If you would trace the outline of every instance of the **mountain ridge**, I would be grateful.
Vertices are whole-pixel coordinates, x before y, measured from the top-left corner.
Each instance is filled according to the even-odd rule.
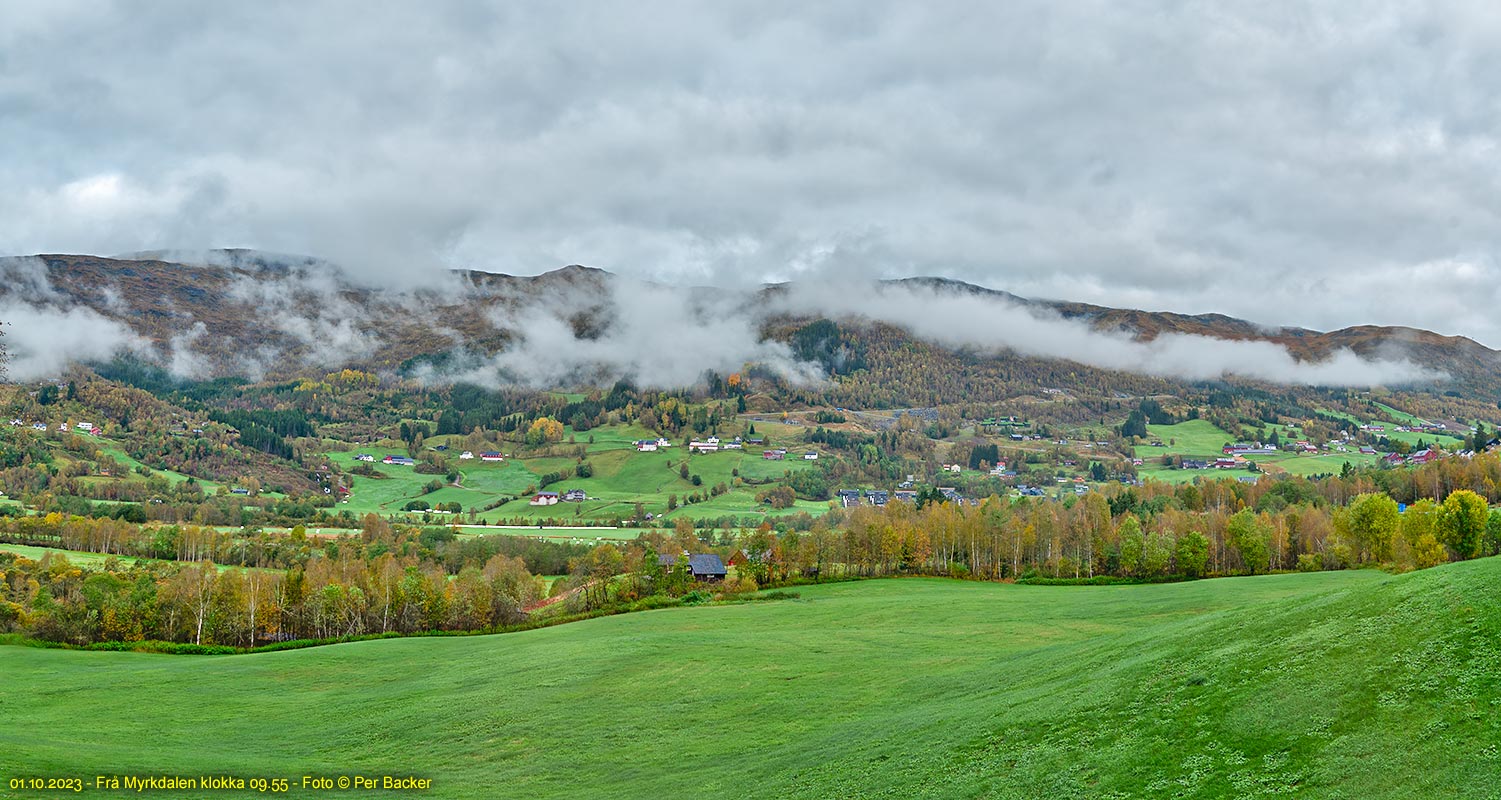
[[[313,257],[227,249],[196,264],[153,258],[126,259],[80,254],[48,254],[0,259],[0,271],[8,278],[0,289],[0,302],[43,305],[69,311],[82,307],[121,326],[161,353],[187,352],[198,356],[207,374],[291,375],[305,368],[357,367],[394,370],[416,359],[457,349],[482,354],[500,353],[525,334],[538,312],[549,310],[570,325],[578,338],[600,339],[613,317],[641,312],[618,290],[630,281],[604,269],[574,264],[528,276],[469,269],[447,271],[423,288],[396,290],[360,284],[335,265]],[[1022,308],[1036,315],[1084,323],[1096,332],[1120,334],[1144,343],[1172,334],[1239,342],[1266,342],[1285,348],[1297,360],[1318,362],[1346,349],[1365,359],[1405,358],[1457,378],[1466,391],[1496,394],[1501,353],[1469,338],[1401,326],[1359,325],[1327,331],[1296,327],[1272,327],[1218,313],[1192,315],[1031,298],[950,278],[920,276],[871,282],[877,287],[943,296],[975,296]],[[644,283],[632,284],[682,292],[694,305],[717,295],[733,306],[764,305],[804,284],[768,284],[758,291],[667,287]],[[176,255],[175,251],[154,251],[133,256]],[[651,309],[650,313],[672,313],[674,309]]]

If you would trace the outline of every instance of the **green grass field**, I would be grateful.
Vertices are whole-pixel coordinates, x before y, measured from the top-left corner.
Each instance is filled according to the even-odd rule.
[[[1497,798],[1501,790],[1501,558],[1397,576],[1371,571],[1284,575],[1133,587],[1031,587],[926,579],[874,581],[803,588],[801,600],[631,614],[502,636],[390,640],[248,656],[184,657],[0,647],[0,796],[14,776],[225,772],[249,776],[410,774],[433,778],[432,798],[846,797],[1074,798],[1111,797]]]
[[[8,552],[39,561],[47,555],[64,556],[75,565],[96,567],[104,563],[110,556],[84,551],[77,551],[4,543],[0,543],[0,552]],[[126,556],[115,556],[121,564],[134,564],[138,562],[150,562],[156,559],[144,559]]]
[[[1190,482],[1196,477],[1238,477],[1251,475],[1247,470],[1179,470],[1161,466],[1160,460],[1165,454],[1210,459],[1220,456],[1225,443],[1235,441],[1234,437],[1206,420],[1192,420],[1170,426],[1148,425],[1149,437],[1163,441],[1166,447],[1139,446],[1135,448],[1136,455],[1145,461],[1137,470],[1141,477],[1172,483]],[[1248,457],[1270,474],[1284,472],[1295,475],[1338,474],[1347,460],[1354,467],[1373,465],[1379,460],[1378,456],[1361,454],[1352,447],[1348,452],[1321,452],[1317,454],[1300,454],[1287,451]],[[1283,426],[1275,426],[1281,436],[1287,436],[1290,430]]]
[[[413,468],[378,463],[385,455],[405,455],[395,450],[368,447],[358,450],[377,458],[372,467],[387,476],[381,479],[354,475],[350,499],[337,507],[355,514],[400,512],[409,501],[419,499],[435,504],[458,501],[465,509],[482,508],[506,495],[519,498],[480,514],[479,520],[568,518],[609,519],[633,517],[638,501],[644,510],[659,516],[713,518],[728,515],[762,515],[773,517],[805,511],[816,514],[829,510],[827,503],[800,501],[791,509],[773,510],[756,503],[757,485],[733,486],[737,476],[752,482],[780,478],[789,472],[813,468],[813,464],[795,457],[779,462],[762,460],[759,449],[692,455],[682,446],[639,454],[632,443],[650,434],[637,426],[616,426],[573,435],[589,449],[586,459],[594,471],[590,478],[571,477],[578,462],[572,457],[513,458],[497,464],[477,460],[451,461],[462,474],[461,486],[447,486],[424,494],[425,484],[444,477],[416,473]],[[546,473],[564,473],[570,477],[547,488],[555,492],[575,488],[584,489],[591,499],[583,503],[533,507],[524,490],[538,485]],[[705,492],[720,482],[732,488],[726,494],[668,513],[668,497],[675,494],[681,499],[694,492]],[[347,469],[356,464],[355,451],[330,453],[329,458]],[[678,466],[688,459],[690,479],[681,478]],[[696,473],[702,483],[695,487],[690,478]]]
[[[164,562],[160,559],[126,556],[113,556],[90,552],[0,543],[0,552],[9,552],[30,559],[39,561],[48,555],[65,557],[69,562],[77,566],[98,568],[111,558],[115,558],[123,565]],[[215,568],[221,572],[236,568],[229,565],[218,564]]]

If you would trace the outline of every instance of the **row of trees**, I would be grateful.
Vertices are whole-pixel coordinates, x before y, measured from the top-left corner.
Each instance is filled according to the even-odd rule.
[[[469,631],[493,629],[524,620],[523,606],[541,597],[541,583],[530,574],[519,559],[496,555],[482,566],[468,566],[451,578],[443,568],[385,554],[373,559],[318,559],[286,572],[255,569],[221,569],[209,561],[184,564],[149,562],[128,566],[113,558],[97,569],[83,568],[51,556],[39,562],[0,552],[0,631],[18,631],[37,638],[82,645],[102,641],[163,641],[212,645],[248,646],[273,641],[445,630]]]
[[[1200,576],[1343,568],[1374,563],[1405,570],[1501,552],[1501,511],[1490,511],[1484,499],[1466,489],[1452,493],[1441,503],[1425,499],[1399,514],[1397,502],[1381,492],[1358,495],[1342,508],[1306,502],[1258,511],[1240,504],[1187,511],[1175,504],[1137,503],[1127,511],[1094,493],[1072,503],[1028,499],[1009,504],[994,497],[975,506],[936,502],[920,507],[902,503],[852,509],[838,531],[821,522],[807,533],[789,531],[752,544],[755,552],[766,552],[783,573],[836,570],[860,575],[921,574],[959,575],[993,579],[1014,579],[1036,575],[1055,578]]]

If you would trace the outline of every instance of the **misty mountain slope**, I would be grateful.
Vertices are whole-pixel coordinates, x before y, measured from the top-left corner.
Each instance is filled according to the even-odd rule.
[[[1312,385],[1421,385],[1491,401],[1501,392],[1501,354],[1463,338],[1404,328],[1362,326],[1329,332],[1267,327],[1221,315],[1188,315],[1029,299],[945,278],[911,278],[858,287],[845,284],[782,284],[754,291],[661,286],[576,265],[529,277],[466,270],[436,274],[422,287],[364,287],[336,267],[310,257],[216,250],[190,259],[182,253],[136,254],[141,258],[48,255],[0,260],[0,317],[11,323],[12,376],[24,380],[53,374],[69,361],[104,361],[121,351],[158,364],[183,377],[289,377],[349,366],[431,379],[540,387],[606,383],[624,377],[645,385],[680,386],[700,381],[706,370],[724,375],[758,363],[760,372],[793,385],[816,385],[841,372],[836,364],[799,350],[793,336],[808,323],[824,317],[881,345],[876,362],[913,356],[969,372],[979,382],[997,377],[1031,389],[1076,381],[1081,370],[1141,375],[1151,380],[1126,390],[1168,387],[1180,381],[1231,379]],[[876,378],[891,362],[861,365]]]

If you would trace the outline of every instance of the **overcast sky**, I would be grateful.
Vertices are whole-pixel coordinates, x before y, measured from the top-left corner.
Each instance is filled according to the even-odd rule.
[[[1501,151],[1501,18],[1490,3],[1009,2],[987,12],[970,3],[729,3],[121,3],[0,0],[0,254],[239,246],[330,257],[373,282],[413,283],[436,268],[460,266],[531,275],[573,262],[666,281],[727,285],[819,275],[946,275],[1025,295],[1188,312],[1223,312],[1268,323],[1327,328],[1359,323],[1412,324],[1501,346]]]

